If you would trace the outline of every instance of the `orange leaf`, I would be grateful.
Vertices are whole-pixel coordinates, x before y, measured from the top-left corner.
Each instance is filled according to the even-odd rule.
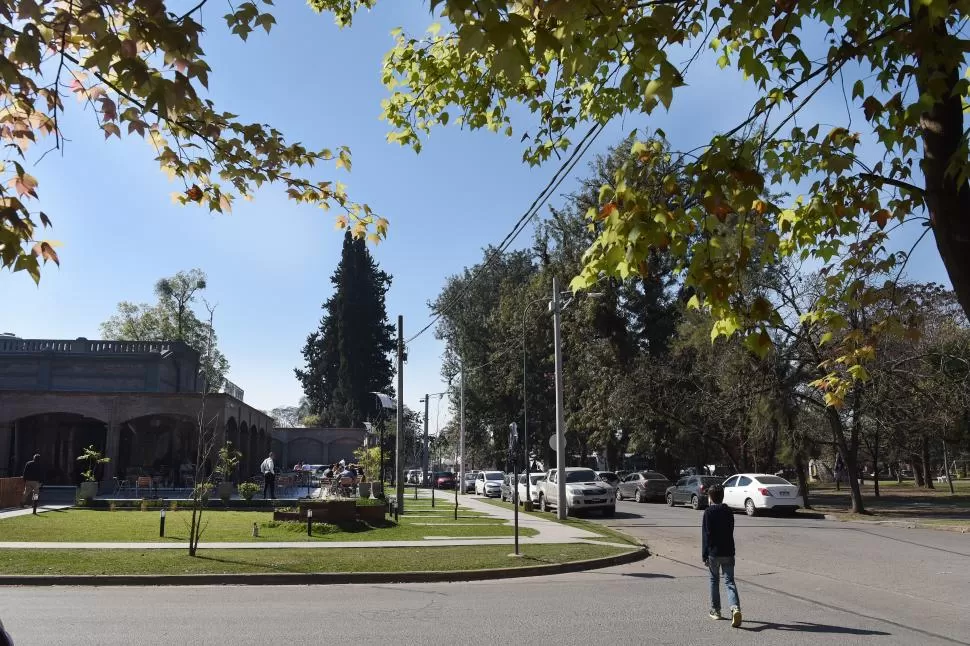
[[[598,215],[597,220],[603,220],[609,217],[611,214],[617,210],[617,205],[613,202],[609,202],[602,207]]]
[[[880,229],[884,229],[887,223],[891,216],[891,213],[885,209],[881,209],[870,216],[870,221],[876,222]]]
[[[194,184],[186,191],[187,198],[195,202],[200,202],[203,196],[203,191],[198,185]]]

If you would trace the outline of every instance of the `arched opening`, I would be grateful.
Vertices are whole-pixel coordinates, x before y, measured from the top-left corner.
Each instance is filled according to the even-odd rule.
[[[81,473],[87,466],[76,460],[85,447],[92,445],[103,454],[106,449],[107,424],[100,420],[73,413],[61,413],[51,412],[24,417],[14,421],[14,432],[11,439],[11,460],[13,473],[19,475],[27,462],[36,454],[40,454],[42,463],[46,470],[44,483],[52,485],[77,485],[81,480]],[[104,467],[97,467],[96,476],[100,479]]]
[[[235,418],[231,417],[226,422],[225,438],[227,443],[231,443],[232,447],[236,450],[242,451],[240,440],[240,432],[236,422]],[[242,465],[243,463],[241,459],[235,470],[233,477],[236,482],[240,481],[240,473],[243,469]]]
[[[250,428],[246,421],[241,421],[239,429],[239,450],[243,453],[240,463],[240,480],[247,480],[252,474],[252,457],[250,447]]]
[[[122,423],[120,429],[118,461],[116,471],[117,477],[131,480],[140,476],[152,476],[163,487],[189,487],[194,479],[198,442],[198,427],[195,419],[187,416],[164,414],[153,414],[130,419]],[[210,473],[214,457],[210,456],[205,465],[205,472]]]

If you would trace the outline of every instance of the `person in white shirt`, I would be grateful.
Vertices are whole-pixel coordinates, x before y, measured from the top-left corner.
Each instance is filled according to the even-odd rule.
[[[263,493],[264,499],[275,498],[275,474],[274,453],[270,452],[268,456],[262,463],[260,469],[264,478],[264,491]],[[269,494],[267,497],[267,491]]]

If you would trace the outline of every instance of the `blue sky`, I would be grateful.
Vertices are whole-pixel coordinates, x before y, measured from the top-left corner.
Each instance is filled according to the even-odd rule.
[[[339,257],[342,234],[334,228],[333,214],[289,202],[276,187],[264,187],[252,202],[236,201],[232,215],[211,215],[201,209],[173,205],[168,195],[179,188],[158,170],[151,147],[139,139],[105,142],[92,117],[72,102],[61,124],[70,141],[62,158],[52,153],[30,171],[39,178],[42,207],[55,221],[51,238],[61,241],[62,268],[46,267],[39,288],[24,274],[0,273],[0,295],[7,307],[0,311],[0,329],[30,338],[98,338],[98,325],[114,312],[118,300],[151,301],[154,281],[183,269],[202,268],[210,277],[206,297],[218,305],[215,322],[221,348],[232,364],[230,379],[246,390],[246,402],[263,409],[295,403],[302,394],[292,368],[302,364],[301,347],[320,317],[320,305],[331,293],[329,277]],[[318,177],[344,180],[353,199],[367,203],[392,222],[387,241],[372,249],[380,265],[395,277],[386,305],[391,320],[403,314],[407,339],[431,318],[426,303],[437,295],[447,277],[480,260],[483,246],[500,241],[556,170],[554,164],[536,170],[522,164],[519,141],[488,133],[472,133],[451,127],[435,131],[419,155],[385,141],[386,125],[378,119],[385,92],[380,82],[381,55],[392,45],[390,30],[398,25],[417,32],[432,22],[424,3],[385,0],[373,13],[362,15],[351,30],[338,31],[329,16],[314,14],[301,3],[288,0],[272,9],[278,23],[270,36],[255,32],[245,44],[226,32],[222,8],[205,8],[201,19],[209,30],[204,44],[211,65],[210,96],[219,106],[251,121],[268,122],[313,148],[350,145],[355,160],[352,174],[318,168]],[[635,127],[663,128],[676,148],[689,149],[742,118],[750,105],[751,89],[731,72],[717,69],[705,56],[698,59],[673,105],[676,112],[612,122],[590,152],[601,152]],[[429,331],[411,344],[405,374],[405,403],[418,410],[423,393],[445,390],[440,374],[441,345]],[[912,278],[948,283],[931,239],[926,239],[910,263]],[[841,123],[846,115],[841,92],[822,92],[805,122]],[[906,248],[919,229],[902,231],[896,242]],[[519,247],[531,243],[531,228],[516,241]],[[561,191],[571,190],[575,180],[567,180]],[[586,170],[581,162],[573,176]]]

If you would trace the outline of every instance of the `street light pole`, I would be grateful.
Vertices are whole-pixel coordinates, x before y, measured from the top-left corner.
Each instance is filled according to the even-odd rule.
[[[402,513],[404,508],[403,455],[404,417],[403,368],[404,347],[403,330],[403,316],[399,315],[398,319],[397,376],[397,416],[395,470],[396,495],[397,509]]]
[[[465,470],[466,463],[465,454],[465,405],[464,388],[465,384],[464,375],[465,375],[463,357],[460,360],[460,418],[459,447],[460,461],[459,482],[462,489],[462,494],[464,494]]]
[[[424,440],[422,466],[422,485],[426,482],[428,477],[429,463],[429,422],[428,418],[429,414],[429,401],[430,395],[426,393],[424,400],[425,405],[424,420]]]
[[[553,275],[552,282],[552,302],[550,306],[553,312],[554,329],[555,375],[556,433],[557,471],[557,500],[556,504],[557,518],[564,521],[567,517],[565,476],[566,458],[565,427],[563,405],[563,385],[560,316],[560,296],[557,279]]]

